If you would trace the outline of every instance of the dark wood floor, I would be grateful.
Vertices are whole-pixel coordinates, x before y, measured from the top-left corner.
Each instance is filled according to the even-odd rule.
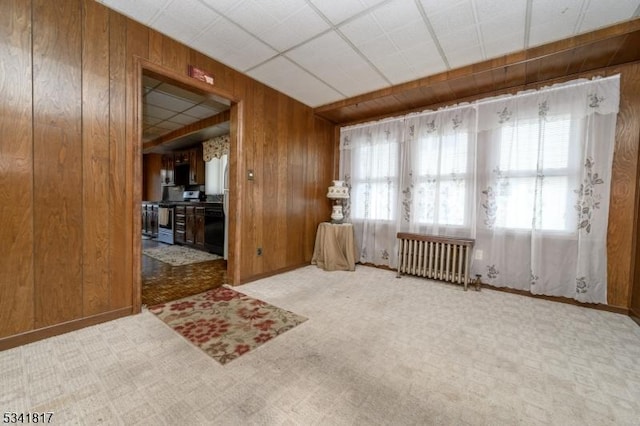
[[[142,305],[151,306],[203,292],[209,289],[218,287],[228,282],[226,273],[227,263],[224,259],[197,263],[181,266],[172,266],[143,254],[141,263],[142,287]],[[142,239],[142,249],[160,246],[164,244],[156,241]]]

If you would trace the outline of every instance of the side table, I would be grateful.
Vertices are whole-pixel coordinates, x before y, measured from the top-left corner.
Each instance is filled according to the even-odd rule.
[[[335,224],[327,222],[319,223],[317,231],[313,256],[310,264],[316,265],[326,271],[333,271],[337,270],[354,271],[356,262],[357,252],[354,236],[353,226],[351,223]]]

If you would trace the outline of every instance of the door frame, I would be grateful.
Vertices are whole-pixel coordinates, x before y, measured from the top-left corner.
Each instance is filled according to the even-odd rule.
[[[229,217],[227,269],[227,276],[231,285],[240,285],[240,247],[241,223],[238,219],[241,215],[241,203],[240,199],[242,180],[237,178],[242,150],[242,133],[244,117],[242,100],[227,91],[201,81],[168,69],[143,58],[136,56],[133,86],[133,131],[131,143],[132,179],[131,219],[133,224],[132,231],[132,313],[139,313],[142,307],[141,298],[142,285],[141,280],[141,228],[140,213],[142,197],[142,174],[143,152],[142,133],[143,111],[142,80],[143,73],[157,79],[196,93],[209,94],[224,98],[230,101],[230,148],[228,165],[229,169],[229,188],[233,189],[229,194]]]

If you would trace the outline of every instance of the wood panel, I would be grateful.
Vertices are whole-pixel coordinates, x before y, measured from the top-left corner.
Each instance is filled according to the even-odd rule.
[[[83,181],[82,190],[83,222],[83,292],[83,316],[90,316],[109,310],[111,305],[110,298],[109,208],[110,202],[109,182],[110,174],[109,117],[109,11],[92,0],[83,0],[82,93],[82,163]]]
[[[321,192],[333,176],[325,171],[318,174],[308,168],[333,159],[333,146],[327,132],[313,135],[314,110],[91,0],[62,0],[58,2],[5,0],[0,3],[0,58],[4,74],[1,79],[3,113],[0,117],[0,180],[0,210],[10,229],[3,227],[0,234],[8,243],[0,247],[3,270],[0,291],[0,347],[9,347],[121,316],[139,306],[139,271],[140,261],[139,210],[142,188],[139,97],[142,63],[157,72],[179,73],[178,81],[231,100],[231,182],[229,276],[237,284],[300,266],[310,259],[310,235],[315,233],[314,213],[324,212],[327,201]],[[213,87],[186,76],[189,62],[214,74],[217,83]],[[246,171],[253,168],[259,181],[247,182]],[[318,183],[308,181],[312,176],[322,182],[320,191],[308,191]],[[259,260],[255,254],[257,244],[267,248]],[[309,194],[320,194],[318,199],[308,200]],[[309,158],[312,145],[317,159]],[[290,227],[297,235],[287,237]],[[271,241],[276,233],[281,240]]]
[[[126,189],[128,185],[125,177],[126,171],[127,146],[126,131],[126,92],[127,78],[126,74],[127,58],[126,48],[127,44],[127,20],[121,15],[110,11],[109,51],[109,69],[110,79],[109,102],[109,163],[110,177],[108,214],[109,218],[109,246],[111,291],[110,298],[110,303],[113,309],[130,307],[132,303],[131,267],[131,263],[127,259],[127,254],[132,249],[128,243],[127,223],[131,219],[126,216],[127,206]]]
[[[56,2],[45,0],[33,0],[33,86],[34,108],[33,114],[34,196],[34,209],[35,301],[35,327],[39,328],[79,318],[82,314],[82,260],[83,256],[82,179],[82,147],[82,86],[81,3],[77,0],[64,0]]]
[[[607,242],[608,268],[608,303],[613,306],[628,307],[632,281],[634,277],[634,263],[631,255],[634,251],[633,242],[636,199],[638,190],[637,186],[640,125],[640,64],[609,70],[610,75],[621,72],[621,95],[620,108],[616,128],[616,141],[613,161],[611,193]]]
[[[0,79],[0,103],[1,107],[0,120],[0,217],[2,221],[0,228],[0,312],[0,338],[23,332],[32,328],[34,319],[33,308],[34,286],[33,275],[33,181],[32,126],[31,120],[32,108],[31,41],[31,4],[21,0],[3,1],[0,16],[0,54],[3,75]]]
[[[143,157],[143,184],[142,201],[158,201],[162,200],[162,182],[161,178],[162,160],[162,154],[145,154]]]

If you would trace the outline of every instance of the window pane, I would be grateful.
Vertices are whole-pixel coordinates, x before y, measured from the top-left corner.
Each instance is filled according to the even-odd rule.
[[[531,229],[533,216],[533,211],[535,192],[535,177],[526,177],[524,178],[511,178],[499,184],[496,190],[496,202],[497,206],[496,219],[496,226],[506,228],[527,229]]]
[[[516,127],[510,126],[504,126],[502,129],[500,151],[500,170],[504,171],[508,170],[513,171],[535,171],[537,163],[539,126],[537,121],[524,121]]]
[[[546,177],[541,180],[540,217],[538,220],[538,228],[546,230],[556,230],[558,231],[569,230],[572,223],[576,224],[573,218],[575,211],[572,206],[568,206],[568,179],[565,175],[559,177]]]
[[[567,168],[569,163],[570,122],[567,120],[556,120],[544,123],[543,140],[543,167],[546,169],[552,168],[556,169],[561,168]]]

